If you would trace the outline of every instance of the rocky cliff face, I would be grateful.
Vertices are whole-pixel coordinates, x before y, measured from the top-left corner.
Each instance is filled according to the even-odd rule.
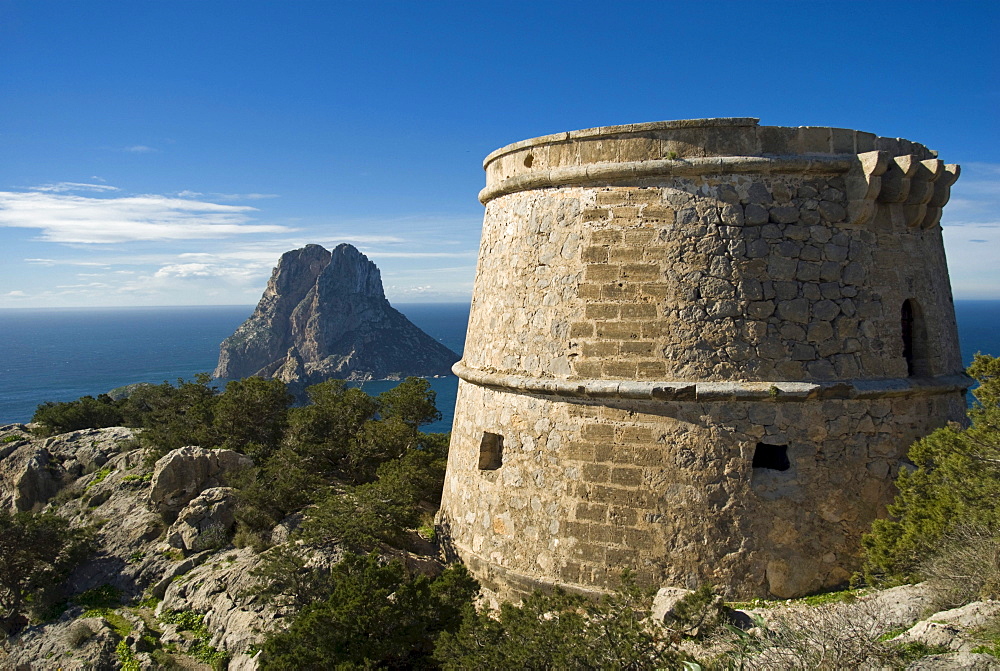
[[[253,315],[222,343],[215,377],[229,379],[256,376],[279,379],[290,384],[314,384],[330,378],[361,380],[449,374],[451,366],[459,356],[423,332],[389,304],[385,297],[378,268],[352,245],[341,244],[331,252],[316,244],[285,253],[281,258]]]

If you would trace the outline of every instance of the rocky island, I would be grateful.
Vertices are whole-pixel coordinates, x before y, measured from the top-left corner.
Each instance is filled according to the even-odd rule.
[[[333,378],[352,380],[399,379],[408,376],[447,375],[459,356],[421,330],[390,305],[385,297],[379,270],[365,255],[349,244],[341,244],[330,251],[318,245],[311,244],[282,255],[254,312],[249,319],[221,344],[219,361],[214,374],[215,378],[232,379],[254,376],[280,380],[294,386],[305,386]]]

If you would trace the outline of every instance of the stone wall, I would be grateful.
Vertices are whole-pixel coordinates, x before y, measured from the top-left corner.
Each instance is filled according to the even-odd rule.
[[[890,482],[907,447],[917,437],[963,414],[963,375],[938,219],[958,167],[946,166],[922,145],[839,129],[758,127],[753,119],[656,123],[580,131],[516,143],[487,157],[486,213],[465,356],[456,366],[460,387],[441,517],[442,530],[477,575],[502,594],[520,593],[532,585],[560,583],[586,590],[607,590],[626,566],[647,583],[691,585],[707,579],[739,596],[791,596],[842,583],[856,566],[859,536],[892,497]],[[482,469],[481,452],[502,440],[502,458]]]

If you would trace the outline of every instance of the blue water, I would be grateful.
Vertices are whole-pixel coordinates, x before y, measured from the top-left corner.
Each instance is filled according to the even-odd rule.
[[[181,307],[54,309],[0,309],[0,424],[28,421],[39,403],[46,401],[68,401],[87,394],[95,395],[129,383],[172,381],[215,369],[220,343],[252,313],[253,306],[214,306],[210,307]],[[1000,301],[955,301],[963,357],[968,364],[976,352],[1000,355]],[[459,354],[463,351],[469,308],[468,304],[401,304],[396,306],[419,327]],[[457,390],[457,378],[451,376],[431,379],[443,420],[425,428],[432,431],[450,431]],[[375,394],[392,387],[394,382],[364,382],[363,389]]]
[[[28,421],[40,402],[73,400],[83,395],[95,395],[132,382],[157,383],[191,378],[199,372],[212,372],[217,362],[220,344],[253,312],[253,306],[53,309],[0,309],[0,424]],[[402,304],[396,306],[419,327],[461,355],[469,311],[468,304]],[[451,427],[457,389],[457,378],[451,376],[431,379],[443,420],[424,428],[430,431],[448,431]],[[364,389],[374,394],[395,385],[391,382],[365,383]]]

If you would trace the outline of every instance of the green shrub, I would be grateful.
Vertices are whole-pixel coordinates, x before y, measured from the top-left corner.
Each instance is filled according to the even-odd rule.
[[[0,509],[0,630],[11,633],[21,628],[27,621],[26,616],[33,611],[37,616],[51,609],[60,597],[59,586],[67,574],[93,551],[92,536],[88,531],[70,528],[68,521],[52,514],[20,513],[14,514]]]
[[[438,637],[434,657],[444,669],[618,669],[696,668],[691,659],[674,646],[675,638],[665,628],[648,617],[651,597],[626,579],[619,594],[597,601],[556,589],[550,594],[536,592],[525,599],[521,607],[505,602],[496,616],[488,612],[477,612],[470,606],[464,612],[463,622],[455,633],[445,632]]]
[[[103,393],[96,398],[89,396],[84,396],[74,401],[56,403],[46,402],[38,406],[31,421],[40,425],[36,432],[43,436],[48,436],[88,428],[100,428],[119,425],[122,423],[122,415],[117,403]]]
[[[393,668],[427,668],[435,639],[442,632],[457,629],[464,610],[469,607],[479,588],[462,566],[452,567],[433,580],[423,576],[409,576],[399,561],[382,564],[376,555],[348,555],[331,570],[328,595],[308,605],[298,613],[287,630],[272,635],[263,645],[261,669],[386,667]]]
[[[141,665],[135,655],[123,639],[117,645],[115,651],[120,667],[121,671],[141,671]]]
[[[71,598],[73,603],[86,609],[116,608],[122,604],[122,599],[123,593],[120,589],[108,584],[81,593]]]

